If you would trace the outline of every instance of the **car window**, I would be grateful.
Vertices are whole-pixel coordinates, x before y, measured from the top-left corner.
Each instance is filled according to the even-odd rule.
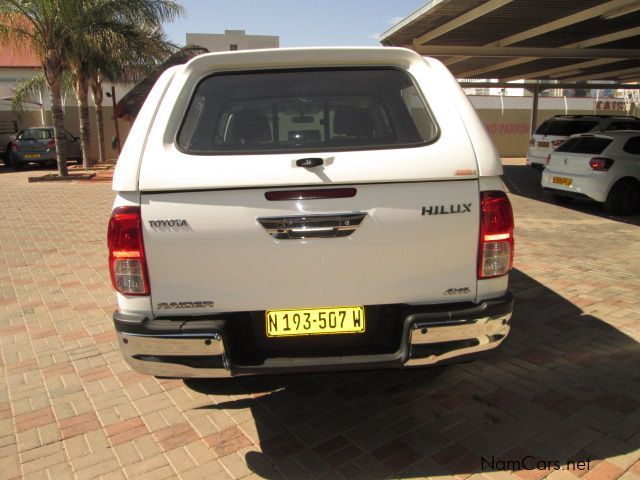
[[[623,148],[624,151],[628,153],[640,155],[640,136],[636,136],[638,137],[633,137],[628,139]]]
[[[270,153],[276,151],[300,151],[356,149],[397,146],[417,146],[433,141],[437,135],[437,127],[410,77],[404,71],[388,68],[295,70],[230,73],[212,75],[200,82],[184,117],[177,139],[177,144],[184,152],[197,154],[240,153]]]
[[[18,139],[25,140],[46,140],[52,138],[52,131],[49,129],[29,129],[22,132],[18,137]]]
[[[600,154],[612,141],[612,139],[588,136],[581,136],[569,139],[556,149],[557,152],[583,153],[586,154]]]
[[[640,130],[640,122],[634,121],[617,121],[611,123],[606,129],[607,131],[624,130]]]
[[[598,122],[591,120],[568,120],[548,119],[539,126],[535,133],[541,135],[570,136],[574,134],[587,132],[597,126]]]

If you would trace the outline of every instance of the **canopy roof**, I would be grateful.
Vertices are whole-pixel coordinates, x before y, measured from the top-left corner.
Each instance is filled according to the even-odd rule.
[[[381,44],[389,46],[400,46],[412,49],[423,55],[439,57],[457,78],[495,78],[505,81],[520,79],[543,80],[559,80],[564,83],[591,80],[614,80],[618,85],[640,80],[640,0],[431,0],[424,6],[397,24],[382,35]]]

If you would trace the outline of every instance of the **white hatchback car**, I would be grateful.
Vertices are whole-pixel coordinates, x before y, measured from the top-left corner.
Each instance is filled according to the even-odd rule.
[[[573,197],[587,197],[599,202],[604,202],[605,207],[609,212],[619,214],[631,214],[640,210],[640,131],[615,131],[604,133],[574,135],[548,156],[546,168],[542,176],[542,185],[543,189],[553,192],[558,200],[567,200]]]
[[[546,160],[549,154],[568,139],[571,135],[589,132],[604,132],[622,130],[640,130],[640,118],[628,116],[604,115],[557,115],[544,121],[536,130],[530,140],[530,146],[527,153],[527,164],[533,167],[541,169],[545,167]]]

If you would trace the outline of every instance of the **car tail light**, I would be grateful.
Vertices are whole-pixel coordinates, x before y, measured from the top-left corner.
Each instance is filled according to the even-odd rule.
[[[589,164],[592,170],[597,171],[608,171],[614,163],[614,159],[606,158],[597,157],[590,159]]]
[[[19,145],[18,145],[14,143],[14,144],[11,145],[11,147],[12,151],[16,152],[20,150],[20,149]]]
[[[530,146],[534,146],[535,144],[535,138],[531,137],[533,138],[530,138],[529,143]]]
[[[555,140],[551,141],[551,145],[555,148],[559,146],[566,141],[562,139],[557,139],[559,140]]]
[[[125,295],[149,295],[150,291],[143,243],[141,213],[139,207],[124,206],[115,208],[110,218],[108,230],[109,265],[112,282],[115,289]]]
[[[508,273],[512,266],[514,249],[514,242],[513,231],[514,227],[513,214],[510,202],[506,194],[501,191],[481,192],[481,208],[478,268],[478,279],[495,277]]]
[[[55,147],[55,139],[51,139],[47,144],[47,148],[50,149]]]

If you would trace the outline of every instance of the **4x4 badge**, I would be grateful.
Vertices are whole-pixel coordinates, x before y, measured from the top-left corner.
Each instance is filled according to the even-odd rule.
[[[471,212],[472,203],[464,203],[466,204],[446,205],[438,205],[426,207],[424,205],[422,208],[422,215],[426,215],[453,214]]]

